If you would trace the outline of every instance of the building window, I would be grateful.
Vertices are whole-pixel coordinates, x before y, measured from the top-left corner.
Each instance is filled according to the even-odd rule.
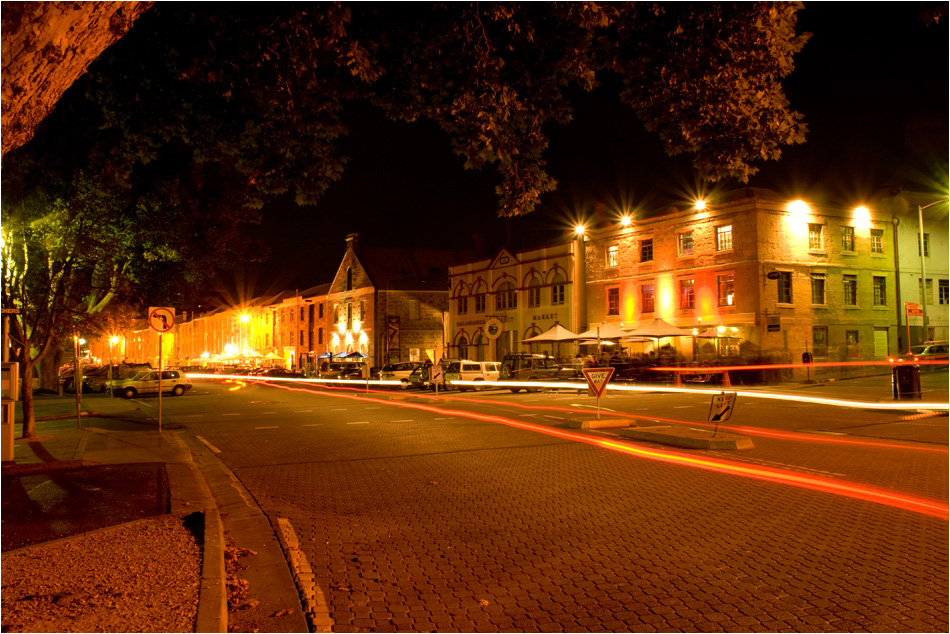
[[[606,256],[606,267],[619,267],[619,245],[612,245],[607,247]]]
[[[858,331],[849,330],[845,332],[846,351],[847,357],[852,359],[860,357],[860,352],[858,335]]]
[[[725,225],[723,226],[716,227],[716,251],[723,251],[730,250],[733,248],[732,231],[732,225]]]
[[[417,320],[421,318],[421,304],[419,300],[410,300],[409,305],[409,318],[413,320]]]
[[[940,305],[946,305],[950,304],[950,280],[942,279],[938,281],[938,300]]]
[[[496,310],[502,310],[513,309],[517,307],[517,292],[511,283],[507,282],[501,285],[496,293]]]
[[[319,328],[318,329],[318,339],[317,343],[319,344],[323,344],[323,328],[321,327]]]
[[[809,250],[822,250],[823,246],[822,233],[822,224],[808,224],[808,238]]]
[[[359,309],[359,319],[361,322],[365,321],[366,312],[365,309],[365,300],[360,300]]]
[[[305,319],[305,309],[304,307],[300,307],[300,315],[299,317],[300,321],[304,321]]]
[[[300,330],[299,333],[298,342],[298,346],[303,346],[304,344],[304,331]]]
[[[563,277],[559,274],[555,276],[555,277],[552,283],[551,290],[551,305],[563,305],[565,302],[565,286]]]
[[[826,275],[823,273],[812,273],[811,277],[812,297],[812,305],[826,305],[825,286]]]
[[[457,311],[459,315],[465,315],[468,311],[468,296],[462,296],[457,298]]]
[[[822,326],[818,327],[813,327],[813,352],[815,357],[822,358],[826,358],[828,354],[827,327]]]
[[[649,262],[653,261],[653,241],[652,237],[647,239],[641,240],[640,245],[641,262]]]
[[[845,306],[858,306],[857,297],[857,275],[844,275],[844,302]]]
[[[533,278],[529,283],[528,292],[528,304],[529,308],[535,308],[541,306],[541,291],[540,282],[537,278]]]
[[[841,226],[842,247],[842,251],[847,252],[854,252],[854,227]]]
[[[654,300],[655,297],[653,284],[643,284],[641,287],[641,312],[646,313],[651,313],[655,311]]]
[[[353,274],[352,267],[348,267],[346,271],[345,286],[345,291],[351,291],[353,287]]]
[[[874,296],[873,305],[876,307],[881,307],[886,306],[886,278],[875,276],[873,279],[873,288]]]
[[[684,310],[695,309],[695,300],[694,279],[689,279],[687,280],[680,280],[680,308]]]
[[[486,312],[486,295],[483,293],[474,296],[475,304],[475,313],[481,314]]]
[[[792,285],[792,273],[787,271],[781,271],[777,281],[778,297],[777,302],[783,304],[793,304]]]
[[[607,315],[620,315],[620,291],[618,287],[607,288]]]
[[[678,233],[678,255],[682,257],[685,256],[693,256],[693,231]]]
[[[923,233],[923,254],[926,258],[930,256],[929,239],[929,233]],[[918,231],[917,235],[918,247],[918,256],[920,256],[920,251],[921,247],[920,242],[920,234]]]
[[[926,305],[934,305],[933,288],[933,279],[926,279]],[[918,297],[921,298],[921,303],[923,303],[924,294],[922,285],[920,280],[918,280]]]
[[[717,276],[717,281],[719,304],[721,306],[734,306],[734,277],[731,273]]]
[[[324,303],[323,305],[322,303],[318,305],[318,316],[321,320],[324,316]]]
[[[871,252],[877,254],[884,254],[884,243],[883,245],[884,231],[881,229],[871,229]]]

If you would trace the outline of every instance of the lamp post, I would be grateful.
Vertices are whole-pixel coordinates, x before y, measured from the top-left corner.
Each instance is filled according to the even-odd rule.
[[[918,204],[918,213],[919,231],[918,240],[921,265],[921,297],[922,321],[921,344],[928,339],[928,325],[927,306],[926,279],[924,231],[922,216],[922,211],[934,205],[949,201],[947,198],[942,198],[922,206]]]
[[[114,397],[113,374],[114,362],[113,349],[115,344],[118,343],[118,337],[114,336],[110,338],[109,346],[110,354],[109,379],[108,383],[109,387],[109,393],[110,397]]]

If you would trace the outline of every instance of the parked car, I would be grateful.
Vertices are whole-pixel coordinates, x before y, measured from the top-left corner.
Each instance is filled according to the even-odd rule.
[[[911,352],[914,362],[924,361],[931,362],[946,362],[950,356],[950,346],[945,342],[932,342],[912,347]],[[936,369],[940,368],[940,365],[930,367]]]
[[[321,375],[322,378],[335,379],[342,379],[361,378],[362,364],[353,362],[330,362],[326,370]]]
[[[259,375],[266,378],[306,378],[303,374],[282,368],[269,368]]]
[[[159,370],[145,370],[134,374],[131,378],[115,379],[111,382],[114,393],[130,399],[140,395],[153,395],[159,392]],[[161,388],[163,393],[169,393],[176,396],[181,396],[188,390],[192,388],[192,383],[185,373],[175,369],[166,369],[161,371]]]
[[[478,381],[482,382],[497,381],[500,375],[500,363],[492,361],[480,361],[462,360],[452,362],[445,368],[445,378],[446,386],[452,386],[453,381]],[[482,389],[479,387],[464,385],[458,385],[459,391],[465,391]]]
[[[583,375],[575,366],[561,366],[555,358],[544,355],[524,353],[504,355],[501,366],[499,380],[504,381],[551,381],[575,379]],[[530,392],[536,392],[540,388],[533,387],[524,389]],[[511,392],[518,393],[522,388],[510,387]]]
[[[414,370],[422,365],[420,362],[397,362],[399,363],[388,364],[384,365],[380,373],[380,380],[398,380],[401,384],[401,389],[408,389],[410,386],[408,378]]]

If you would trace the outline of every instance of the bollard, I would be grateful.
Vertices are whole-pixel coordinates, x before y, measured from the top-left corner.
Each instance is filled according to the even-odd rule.
[[[732,386],[730,378],[729,373],[728,371],[724,371],[723,373],[722,384],[721,382],[722,387],[730,387]]]

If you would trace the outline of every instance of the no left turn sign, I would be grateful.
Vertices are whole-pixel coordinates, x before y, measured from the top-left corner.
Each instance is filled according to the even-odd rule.
[[[160,333],[164,333],[170,331],[175,324],[175,312],[173,308],[165,307],[154,307],[149,308],[147,320],[150,328]]]

